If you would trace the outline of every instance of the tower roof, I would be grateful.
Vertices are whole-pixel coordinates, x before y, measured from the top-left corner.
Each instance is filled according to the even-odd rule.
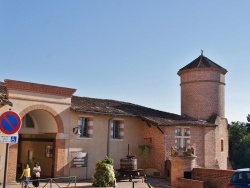
[[[224,68],[215,63],[206,57],[202,54],[200,56],[187,65],[182,68],[178,71],[178,75],[181,71],[197,68],[211,68],[218,69],[223,73],[221,74],[226,74],[227,72],[228,71]]]

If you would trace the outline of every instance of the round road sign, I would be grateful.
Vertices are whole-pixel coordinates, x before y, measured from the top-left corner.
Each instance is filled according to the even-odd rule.
[[[10,134],[14,134],[20,130],[21,126],[21,119],[20,117],[16,112],[12,111],[7,111],[3,113],[0,117],[0,131],[1,131],[5,134],[12,135]]]

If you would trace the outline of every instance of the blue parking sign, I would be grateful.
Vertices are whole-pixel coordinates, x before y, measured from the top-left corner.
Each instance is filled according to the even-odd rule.
[[[17,141],[17,136],[11,136],[11,141],[9,142],[13,143],[16,143]]]

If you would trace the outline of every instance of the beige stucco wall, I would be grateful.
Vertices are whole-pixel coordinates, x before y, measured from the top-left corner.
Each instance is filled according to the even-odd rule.
[[[142,138],[144,122],[137,118],[122,116],[115,117],[107,115],[101,115],[87,114],[75,113],[71,112],[71,128],[76,127],[79,116],[88,117],[93,120],[93,138],[80,138],[71,131],[70,135],[69,144],[69,154],[68,161],[70,164],[71,160],[70,152],[80,151],[88,153],[88,160],[87,167],[75,168],[69,168],[70,175],[79,177],[83,179],[87,178],[91,178],[94,172],[96,162],[103,159],[107,156],[111,157],[114,161],[114,168],[119,170],[120,166],[120,159],[125,158],[128,154],[128,144],[130,149],[130,155],[136,155],[136,158],[139,154],[138,145],[144,143]],[[124,121],[124,139],[112,139],[110,136],[110,121],[114,119]],[[142,164],[140,160],[138,160],[138,166],[139,168]]]

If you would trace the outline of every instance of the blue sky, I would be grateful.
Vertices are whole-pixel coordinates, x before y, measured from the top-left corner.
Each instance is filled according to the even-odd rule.
[[[180,79],[177,74],[178,70],[198,57],[203,49],[205,56],[228,70],[226,77],[226,116],[229,121],[241,121],[246,122],[246,117],[250,112],[248,106],[250,102],[249,91],[250,81],[248,77],[250,66],[250,0],[234,1],[228,0],[214,1],[194,0],[184,1],[162,0],[57,0],[26,0],[18,1],[0,0],[0,64],[2,68],[0,80],[8,79],[45,84],[78,89],[74,95],[98,98],[119,100],[133,103],[173,113],[180,114]]]

